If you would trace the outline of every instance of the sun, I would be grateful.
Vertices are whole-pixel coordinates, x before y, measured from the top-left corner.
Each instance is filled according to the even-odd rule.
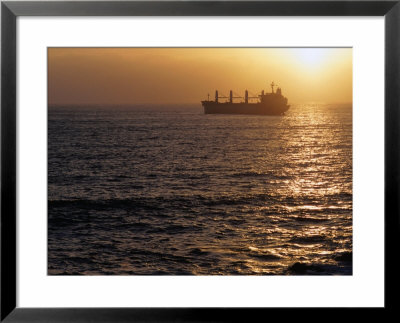
[[[296,48],[291,50],[291,54],[292,54],[294,60],[299,64],[304,66],[308,68],[317,67],[321,66],[327,59],[330,53],[330,49],[326,48]]]

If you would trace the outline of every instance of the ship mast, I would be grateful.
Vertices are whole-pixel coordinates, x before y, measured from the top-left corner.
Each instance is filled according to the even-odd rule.
[[[272,89],[272,93],[274,93],[274,86],[276,85],[273,81],[270,85]]]

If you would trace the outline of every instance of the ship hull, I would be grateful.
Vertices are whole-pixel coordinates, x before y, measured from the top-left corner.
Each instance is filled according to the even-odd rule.
[[[236,114],[259,115],[282,115],[289,109],[289,105],[285,105],[279,104],[274,105],[258,103],[217,103],[213,101],[202,101],[203,108],[205,114]]]

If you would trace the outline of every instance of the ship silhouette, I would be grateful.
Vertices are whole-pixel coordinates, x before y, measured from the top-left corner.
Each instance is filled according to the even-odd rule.
[[[273,81],[271,84],[271,93],[265,93],[263,89],[260,95],[254,96],[250,96],[246,89],[244,97],[238,96],[233,96],[233,92],[231,89],[229,97],[224,96],[220,96],[217,89],[215,93],[215,100],[213,101],[209,100],[209,94],[208,96],[208,100],[201,101],[205,114],[242,114],[265,115],[282,115],[289,109],[288,100],[282,94],[281,88],[279,86],[275,92],[274,89],[276,85]],[[240,99],[245,99],[241,102],[233,102],[233,99]],[[220,102],[220,99],[230,99],[224,102]]]

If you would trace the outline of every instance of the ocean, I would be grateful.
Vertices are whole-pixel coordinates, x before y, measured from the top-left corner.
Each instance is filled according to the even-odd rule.
[[[352,105],[314,104],[295,105],[283,116],[205,115],[200,105],[89,106],[50,106],[48,112],[48,275],[352,275]]]

